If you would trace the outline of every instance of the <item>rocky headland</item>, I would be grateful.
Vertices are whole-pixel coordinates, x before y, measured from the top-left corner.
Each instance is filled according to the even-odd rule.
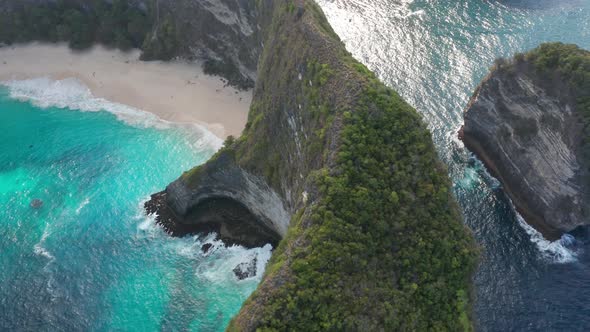
[[[501,182],[505,191],[525,220],[550,239],[557,239],[565,232],[590,223],[590,148],[589,144],[590,96],[590,53],[575,46],[557,43],[543,45],[525,54],[518,54],[511,60],[500,59],[475,92],[464,114],[464,125],[459,134],[468,149],[475,153]]]
[[[256,1],[254,26],[258,27],[259,45],[264,45],[257,64],[257,77],[247,125],[241,137],[227,140],[224,147],[209,162],[185,173],[146,204],[148,211],[157,213],[159,222],[173,234],[182,234],[216,229],[226,241],[250,245],[259,241],[278,242],[260,285],[230,325],[229,330],[251,331],[267,328],[274,330],[313,330],[319,327],[337,330],[426,330],[431,329],[468,330],[472,328],[469,309],[470,277],[475,264],[476,249],[469,232],[463,224],[451,191],[445,167],[438,160],[430,134],[418,113],[351,56],[330,26],[319,7],[312,1]]]

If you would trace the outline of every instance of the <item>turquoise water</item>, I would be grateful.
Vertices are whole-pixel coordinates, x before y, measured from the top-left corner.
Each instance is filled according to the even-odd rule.
[[[376,72],[385,83],[393,87],[422,114],[432,131],[439,154],[448,166],[455,193],[462,208],[466,223],[473,231],[482,251],[480,265],[475,277],[474,310],[478,331],[589,331],[590,327],[590,238],[587,228],[573,232],[576,242],[567,241],[547,242],[517,215],[498,184],[455,137],[462,122],[462,112],[476,87],[487,73],[495,58],[528,50],[543,42],[560,41],[577,44],[590,50],[590,0],[477,0],[455,1],[433,0],[318,0],[336,31],[354,56]]]
[[[270,247],[247,250],[240,247],[224,248],[211,237],[171,238],[154,225],[152,218],[143,215],[142,204],[151,193],[161,190],[183,171],[203,162],[219,147],[219,142],[197,128],[179,128],[160,121],[145,113],[92,97],[86,88],[72,80],[56,82],[46,79],[10,83],[0,88],[0,231],[0,330],[135,331],[162,330],[221,331],[260,281],[256,278],[237,281],[232,272],[236,265],[258,254],[261,269],[270,254]],[[206,257],[199,251],[204,242],[215,243],[216,249]],[[37,209],[30,207],[34,199],[42,200],[43,206]]]

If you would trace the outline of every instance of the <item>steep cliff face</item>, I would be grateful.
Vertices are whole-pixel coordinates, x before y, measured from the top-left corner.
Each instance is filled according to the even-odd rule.
[[[548,237],[554,239],[578,226],[590,223],[590,191],[588,179],[589,165],[585,150],[587,137],[587,111],[584,102],[590,92],[583,86],[589,84],[590,64],[588,53],[570,45],[547,44],[510,62],[501,61],[477,89],[465,113],[465,123],[461,133],[465,145],[478,156],[502,183],[506,192],[525,219]]]
[[[260,43],[258,20],[254,1],[242,0],[159,0],[160,20],[168,15],[172,18],[176,27],[179,43],[178,56],[194,58],[204,61],[206,71],[224,76],[233,84],[245,88],[253,87],[256,76],[257,63],[262,47]]]
[[[319,328],[341,330],[421,330],[434,329],[471,330],[468,307],[470,278],[476,252],[472,239],[463,225],[450,190],[445,168],[439,162],[429,134],[419,115],[394,92],[378,81],[375,76],[349,54],[326,20],[320,8],[312,0],[256,1],[257,24],[264,49],[258,63],[258,74],[248,122],[242,136],[235,141],[228,141],[223,149],[207,163],[186,173],[147,203],[148,210],[157,212],[159,221],[169,229],[188,231],[205,230],[212,225],[231,241],[240,242],[244,235],[241,226],[248,225],[246,231],[261,228],[273,241],[275,235],[281,239],[258,289],[245,304],[228,329],[251,331],[261,328],[284,330],[313,330]],[[211,214],[201,219],[204,202],[221,201],[235,209],[245,207],[251,217],[229,222]]]

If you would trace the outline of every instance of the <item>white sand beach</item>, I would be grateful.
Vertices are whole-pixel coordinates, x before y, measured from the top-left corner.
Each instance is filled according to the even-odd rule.
[[[222,78],[205,75],[199,64],[181,61],[165,62],[144,62],[139,60],[139,50],[126,53],[97,46],[86,52],[73,52],[64,44],[55,45],[35,43],[31,44],[0,47],[0,81],[17,80],[45,77],[57,80],[69,78],[76,78],[88,86],[94,96],[102,98],[149,112],[164,120],[177,123],[198,123],[223,139],[228,135],[239,136],[245,125],[252,96],[252,91],[242,92],[230,87],[225,87]]]

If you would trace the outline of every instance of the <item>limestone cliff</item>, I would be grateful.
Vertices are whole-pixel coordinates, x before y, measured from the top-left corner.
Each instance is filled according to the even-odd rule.
[[[546,44],[526,54],[521,54],[511,61],[500,60],[494,69],[476,90],[465,112],[465,123],[460,134],[467,148],[476,154],[502,183],[506,192],[525,219],[547,237],[554,239],[578,226],[590,223],[590,208],[589,165],[587,156],[588,118],[588,97],[590,93],[590,53],[571,45]]]
[[[159,222],[174,233],[216,230],[227,240],[248,244],[266,240],[281,242],[274,252],[262,282],[230,325],[229,330],[330,330],[470,330],[469,305],[469,288],[476,250],[468,231],[464,226],[451,193],[445,167],[439,162],[429,133],[420,116],[392,90],[386,87],[365,67],[352,58],[328,23],[319,7],[311,0],[259,0],[255,9],[263,51],[257,65],[257,79],[247,125],[241,138],[231,141],[206,164],[187,172],[146,204],[148,211],[158,213]]]

